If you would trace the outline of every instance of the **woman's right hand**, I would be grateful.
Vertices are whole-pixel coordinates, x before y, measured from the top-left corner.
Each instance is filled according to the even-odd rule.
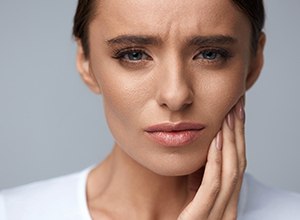
[[[190,175],[191,179],[189,188],[194,195],[193,199],[181,213],[177,220],[232,220],[237,219],[237,213],[239,196],[245,170],[246,166],[244,127],[245,115],[243,98],[241,98],[234,108],[229,112],[223,123],[222,128],[212,142],[209,151],[207,161],[203,175],[198,173],[202,170]],[[198,179],[202,177],[202,183],[200,179]]]

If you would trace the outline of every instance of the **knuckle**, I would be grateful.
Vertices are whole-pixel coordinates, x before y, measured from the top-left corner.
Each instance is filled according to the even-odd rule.
[[[215,164],[220,165],[222,164],[222,157],[220,156],[216,156],[213,160]]]
[[[228,181],[231,185],[235,185],[239,182],[240,174],[239,176],[239,171],[238,169],[234,169],[230,171],[225,172],[227,173],[225,174]]]
[[[237,184],[239,179],[239,175],[237,171],[232,171],[232,173],[230,175],[230,180],[233,185],[236,185]]]
[[[228,135],[228,142],[231,144],[235,144],[235,139],[234,135]]]
[[[243,127],[237,130],[238,134],[242,136],[246,135],[245,134],[245,128],[243,125]]]
[[[217,196],[221,189],[221,182],[217,180],[217,181],[214,182],[211,187],[211,193],[212,197],[213,197]]]
[[[241,160],[240,160],[239,164],[240,174],[242,175],[245,171],[247,167],[247,159],[246,158]]]

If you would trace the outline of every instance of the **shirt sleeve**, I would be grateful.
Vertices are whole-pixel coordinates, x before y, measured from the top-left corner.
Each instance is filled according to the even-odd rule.
[[[6,214],[5,211],[5,207],[3,195],[2,196],[0,192],[0,219],[3,220],[7,220]]]

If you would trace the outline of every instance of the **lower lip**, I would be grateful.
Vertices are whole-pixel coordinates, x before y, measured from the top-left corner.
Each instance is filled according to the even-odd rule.
[[[186,130],[182,131],[166,132],[159,131],[161,132],[147,132],[148,136],[157,143],[164,146],[171,147],[175,147],[187,145],[192,143],[193,142],[201,135],[202,131],[203,130]]]

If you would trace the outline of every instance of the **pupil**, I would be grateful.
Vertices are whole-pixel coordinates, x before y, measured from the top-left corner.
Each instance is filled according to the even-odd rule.
[[[132,52],[129,56],[130,59],[133,60],[140,60],[142,58],[142,54],[138,52]]]
[[[215,52],[208,51],[204,53],[204,58],[209,59],[211,60],[216,58],[216,56],[217,56]]]

